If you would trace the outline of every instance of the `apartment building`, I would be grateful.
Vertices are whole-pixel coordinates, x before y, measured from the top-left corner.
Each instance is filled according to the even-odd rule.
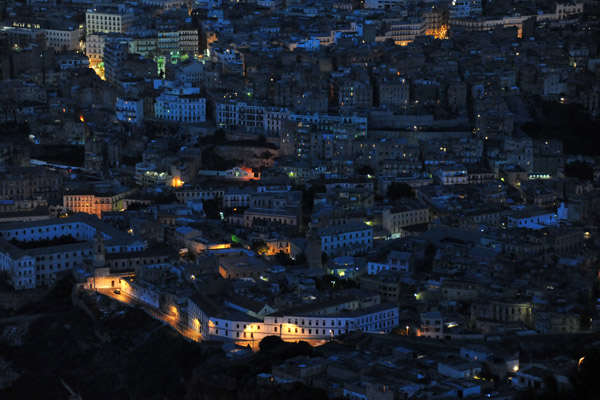
[[[258,342],[267,336],[278,336],[287,341],[310,340],[327,340],[340,335],[354,331],[358,331],[378,333],[388,333],[398,326],[399,320],[398,308],[390,303],[383,303],[352,310],[346,308],[330,314],[317,314],[309,312],[302,312],[296,313],[292,310],[265,315],[263,319],[256,318],[233,309],[220,307],[204,296],[192,296],[188,301],[188,326],[201,334],[205,339],[212,340]]]
[[[206,99],[200,95],[200,88],[191,86],[189,83],[182,87],[166,88],[161,95],[156,98],[155,107],[155,114],[156,118],[167,121],[175,122],[196,123],[206,121]]]
[[[49,171],[41,167],[13,167],[7,166],[0,168],[0,200],[23,200],[35,198],[40,196],[46,199],[58,199],[62,193],[63,183],[63,177],[58,173]]]
[[[128,27],[133,23],[134,17],[134,13],[132,9],[128,9],[124,4],[98,4],[92,9],[88,9],[86,12],[86,34],[98,32],[106,33],[115,32],[125,33]]]
[[[130,97],[118,97],[115,104],[116,112],[116,119],[119,121],[129,123],[133,125],[140,125],[142,122],[144,117],[143,108],[143,100],[141,99]]]
[[[100,219],[103,212],[119,211],[123,209],[123,199],[134,192],[134,189],[125,188],[121,188],[115,191],[91,193],[88,191],[77,191],[73,192],[69,191],[63,195],[63,207],[76,213],[96,214]]]
[[[403,233],[402,228],[407,226],[428,223],[430,218],[429,213],[429,209],[425,204],[417,200],[412,201],[408,200],[399,203],[392,207],[384,209],[382,213],[382,224],[385,229],[390,232],[392,238],[396,238],[403,237]]]
[[[84,261],[92,260],[93,252],[94,238],[99,232],[103,239],[103,249],[107,253],[131,252],[144,250],[146,246],[145,242],[98,220],[95,216],[80,214],[69,218],[48,219],[40,221],[20,222],[7,224],[0,229],[0,271],[7,272],[9,284],[16,290],[31,289],[52,284],[60,275],[82,266]],[[47,245],[51,241],[56,241],[55,245]],[[43,242],[37,247],[37,242]]]
[[[321,242],[321,251],[329,256],[351,256],[369,250],[372,246],[373,229],[364,223],[352,223],[348,224],[331,226],[318,229],[317,232]]]

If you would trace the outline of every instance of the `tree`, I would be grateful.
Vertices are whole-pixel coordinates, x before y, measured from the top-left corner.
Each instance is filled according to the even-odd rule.
[[[220,219],[220,209],[219,205],[217,201],[213,199],[208,199],[203,202],[203,208],[208,219]]]
[[[577,399],[597,399],[598,389],[598,383],[600,380],[600,350],[596,347],[590,347],[584,351],[581,358],[578,360],[578,364],[570,377],[571,384],[573,389],[573,393]]]
[[[171,204],[177,202],[177,198],[174,192],[161,192],[156,196],[155,201],[158,204]]]
[[[266,137],[263,135],[259,135],[257,139],[257,142],[259,146],[264,147],[267,143]]]
[[[128,211],[132,211],[144,209],[148,207],[148,205],[143,203],[133,203],[129,205],[128,205],[127,209]]]
[[[214,143],[221,143],[225,141],[226,139],[226,133],[224,129],[221,128],[215,131],[213,136],[214,138]]]
[[[594,177],[594,169],[592,164],[588,162],[582,161],[577,160],[566,164],[564,168],[564,172],[565,176],[570,177],[575,177],[581,180],[588,180],[593,181]]]
[[[359,175],[373,175],[376,173],[375,172],[371,166],[365,165],[361,165],[356,168],[356,173]]]
[[[401,198],[414,198],[415,194],[411,186],[407,184],[400,182],[394,182],[389,185],[387,190],[386,197],[391,200],[397,200]]]
[[[261,353],[271,353],[284,344],[284,342],[279,336],[273,335],[269,335],[271,336],[267,336],[261,340],[259,344],[259,348]]]
[[[313,209],[314,203],[314,198],[317,193],[325,193],[326,189],[324,185],[313,185],[308,188],[303,190],[302,191],[302,208],[307,214],[311,214]]]
[[[282,265],[288,265],[290,264],[290,260],[289,255],[285,253],[282,250],[275,255],[276,262]]]
[[[307,258],[305,253],[303,251],[295,260],[297,265],[302,265],[307,263]]]
[[[327,253],[323,252],[321,258],[321,263],[322,265],[326,265],[328,263],[329,259],[329,257]]]
[[[264,254],[268,252],[269,248],[267,244],[266,244],[264,240],[254,240],[252,244],[252,249],[259,254]]]
[[[312,355],[314,351],[313,347],[307,342],[305,341],[298,341],[294,347],[296,348],[294,349],[297,354],[297,355],[308,356]]]

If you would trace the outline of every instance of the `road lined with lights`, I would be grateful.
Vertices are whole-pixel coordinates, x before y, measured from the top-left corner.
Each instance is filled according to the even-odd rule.
[[[122,303],[134,306],[138,306],[154,318],[163,322],[169,325],[183,336],[195,342],[199,342],[203,340],[201,334],[188,327],[187,325],[176,318],[152,307],[145,303],[123,292],[114,293],[114,289],[97,289],[98,292]]]

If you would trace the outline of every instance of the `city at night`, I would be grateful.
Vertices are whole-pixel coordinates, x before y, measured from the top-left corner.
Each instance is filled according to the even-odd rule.
[[[15,400],[263,400],[600,400],[600,0],[0,0],[0,399]]]

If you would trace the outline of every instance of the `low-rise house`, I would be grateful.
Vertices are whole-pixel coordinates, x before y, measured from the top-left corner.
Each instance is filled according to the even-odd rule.
[[[446,359],[437,363],[437,372],[443,375],[453,378],[472,378],[477,377],[481,373],[482,369],[482,364],[476,362],[472,362],[466,361],[457,357]]]
[[[268,265],[263,261],[257,257],[239,256],[232,256],[228,257],[221,257],[219,260],[219,272],[223,278],[230,279],[237,279],[250,278],[257,280],[269,270]]]

